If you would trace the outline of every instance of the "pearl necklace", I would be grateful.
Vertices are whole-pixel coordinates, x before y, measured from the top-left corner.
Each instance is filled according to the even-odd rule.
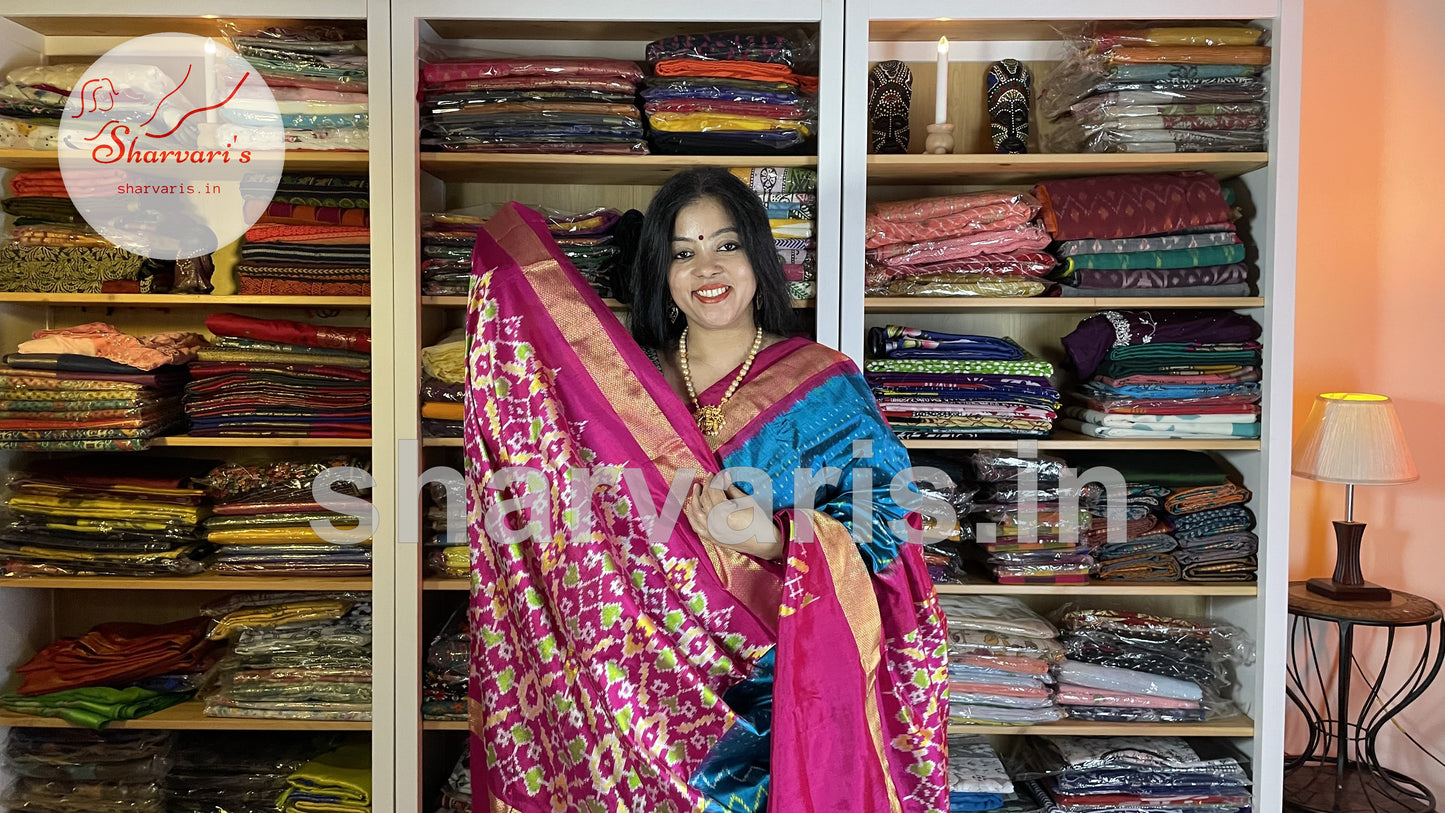
[[[690,373],[687,350],[687,327],[685,327],[679,339],[679,364],[688,395],[696,411],[696,420],[701,431],[706,437],[713,437],[719,434],[725,426],[725,418],[722,407],[735,392],[750,369],[760,348],[763,337],[763,330],[760,325],[756,330],[755,337],[750,350],[740,370],[717,405],[703,406],[699,404]]]

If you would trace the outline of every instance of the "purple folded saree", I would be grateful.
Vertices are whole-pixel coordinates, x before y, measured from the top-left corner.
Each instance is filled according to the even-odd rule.
[[[552,242],[540,215],[511,203],[478,234],[468,317],[469,349],[464,440],[468,462],[468,532],[473,558],[471,714],[474,809],[542,813],[560,809],[789,811],[830,810],[918,813],[947,810],[945,635],[941,616],[919,545],[901,544],[882,520],[913,518],[875,490],[872,528],[851,528],[846,494],[823,489],[817,502],[792,507],[791,469],[822,454],[834,459],[856,439],[872,440],[875,481],[887,479],[879,466],[906,468],[907,456],[878,414],[861,376],[845,356],[794,338],[764,349],[725,409],[726,429],[708,443],[680,398]],[[785,562],[765,562],[701,541],[685,520],[652,515],[670,493],[684,495],[696,477],[745,462],[775,473],[774,516],[783,529]],[[760,777],[729,759],[762,743],[770,743],[771,764]],[[735,689],[771,701],[771,728],[755,713]],[[548,526],[524,541],[508,545],[530,522]],[[726,381],[698,397],[714,403]]]

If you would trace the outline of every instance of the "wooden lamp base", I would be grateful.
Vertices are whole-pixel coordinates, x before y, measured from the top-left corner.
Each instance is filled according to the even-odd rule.
[[[1335,521],[1333,524],[1336,532],[1337,546],[1336,566],[1331,579],[1316,578],[1308,580],[1307,587],[1309,591],[1336,601],[1391,601],[1392,595],[1390,589],[1364,581],[1359,560],[1359,554],[1365,523]]]

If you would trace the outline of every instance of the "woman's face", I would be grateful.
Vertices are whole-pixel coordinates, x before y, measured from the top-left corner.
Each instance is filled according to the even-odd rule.
[[[672,231],[671,254],[668,282],[673,301],[686,316],[690,325],[712,329],[738,327],[753,328],[753,301],[756,288],[755,275],[741,241],[737,226],[727,211],[715,198],[704,197],[686,206],[677,214]]]

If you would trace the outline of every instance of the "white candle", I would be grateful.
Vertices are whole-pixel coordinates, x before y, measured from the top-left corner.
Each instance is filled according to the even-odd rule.
[[[946,37],[940,37],[937,47],[938,57],[937,62],[936,99],[935,124],[943,124],[947,122],[947,86],[948,64],[948,42]]]

